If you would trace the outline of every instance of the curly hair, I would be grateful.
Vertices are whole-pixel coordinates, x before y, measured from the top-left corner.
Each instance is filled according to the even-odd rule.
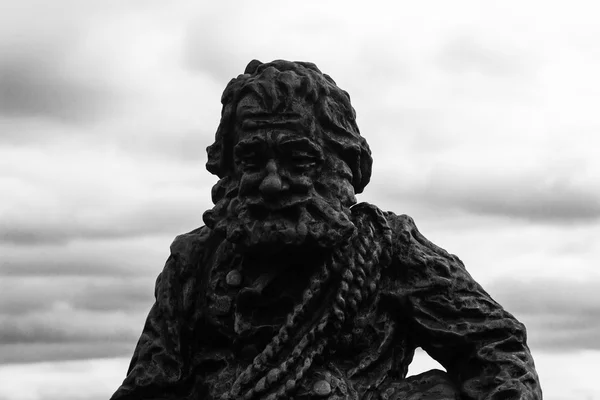
[[[323,141],[328,150],[336,153],[348,166],[352,173],[352,183],[355,193],[361,193],[370,180],[372,165],[371,151],[366,141],[360,134],[356,121],[356,115],[347,92],[340,89],[332,78],[321,72],[313,63],[278,60],[268,63],[253,60],[247,66],[244,73],[231,80],[224,91],[221,101],[223,105],[221,119],[215,137],[215,142],[207,148],[208,157],[207,170],[222,179],[231,178],[233,171],[233,147],[235,138],[236,108],[239,101],[246,95],[251,93],[257,96],[261,102],[273,112],[285,111],[294,99],[305,99],[307,104],[312,105],[315,118],[317,134]]]

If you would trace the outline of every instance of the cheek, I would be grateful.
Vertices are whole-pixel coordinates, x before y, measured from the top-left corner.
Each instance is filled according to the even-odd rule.
[[[350,181],[343,179],[342,183],[338,186],[338,190],[337,197],[340,199],[341,203],[348,207],[356,203],[357,202],[355,194],[354,188]]]
[[[331,179],[348,181],[348,183],[352,181],[353,177],[352,172],[350,168],[345,162],[340,159],[336,157],[332,157],[327,159],[324,168],[333,178]]]
[[[242,195],[251,194],[257,191],[259,187],[262,180],[262,173],[244,173],[241,178],[240,181],[239,194]]]
[[[356,199],[354,189],[351,183],[347,179],[331,174],[324,175],[315,182],[315,188],[320,195],[326,198],[332,199],[336,199],[345,206],[348,207],[356,203]]]
[[[295,192],[305,193],[309,191],[313,186],[313,177],[306,175],[300,175],[298,176],[291,176],[289,179],[290,185],[290,189]]]

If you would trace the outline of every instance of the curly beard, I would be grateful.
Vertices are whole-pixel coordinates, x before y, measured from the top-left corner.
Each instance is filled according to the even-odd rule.
[[[314,188],[300,200],[283,202],[282,207],[274,210],[269,208],[261,199],[253,197],[239,197],[237,188],[230,183],[230,190],[217,201],[214,208],[205,212],[203,217],[206,224],[229,241],[237,245],[240,250],[258,249],[266,251],[275,246],[305,246],[331,249],[342,243],[347,242],[357,229],[350,219],[351,213],[350,208],[343,205],[338,198],[327,198],[317,192]]]

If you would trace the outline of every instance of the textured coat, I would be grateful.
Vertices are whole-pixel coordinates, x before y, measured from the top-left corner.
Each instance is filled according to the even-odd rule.
[[[367,399],[404,399],[415,388],[406,384],[406,375],[416,347],[421,347],[447,370],[447,375],[439,373],[457,393],[447,391],[434,398],[542,400],[542,396],[532,358],[526,343],[525,327],[493,300],[469,274],[460,260],[427,240],[418,230],[410,216],[385,213],[393,234],[392,264],[382,272],[376,302],[359,313],[348,340],[353,353],[344,353],[342,342],[339,351],[323,358],[303,380],[294,398]],[[227,266],[234,258],[231,245],[204,226],[177,237],[171,246],[171,254],[156,283],[155,300],[136,348],[125,380],[111,400],[140,399],[214,399],[228,389],[239,370],[250,362],[229,346],[236,334],[231,317],[236,298],[218,295],[217,285],[226,279]],[[361,363],[369,367],[361,371]],[[346,354],[342,359],[335,354]]]

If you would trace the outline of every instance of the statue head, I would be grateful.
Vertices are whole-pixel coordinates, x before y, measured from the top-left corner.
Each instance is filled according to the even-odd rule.
[[[310,245],[328,248],[348,239],[353,233],[355,228],[349,217],[350,207],[356,203],[355,194],[361,192],[370,180],[372,161],[369,147],[359,132],[348,94],[339,88],[329,76],[323,73],[312,63],[277,60],[266,64],[255,60],[248,64],[244,74],[230,81],[222,96],[222,116],[213,144],[207,148],[208,155],[207,170],[221,178],[213,188],[212,197],[215,207],[204,214],[205,224],[244,248],[271,248],[275,245]]]

